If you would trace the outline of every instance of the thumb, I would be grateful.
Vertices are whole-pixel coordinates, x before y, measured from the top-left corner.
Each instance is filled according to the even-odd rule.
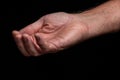
[[[20,33],[25,33],[30,35],[36,33],[38,31],[40,31],[38,30],[42,27],[43,23],[43,19],[42,18],[38,20],[31,24],[20,30]]]

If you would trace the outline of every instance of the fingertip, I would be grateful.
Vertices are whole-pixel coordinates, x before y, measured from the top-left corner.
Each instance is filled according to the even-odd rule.
[[[12,32],[13,37],[19,37],[17,38],[21,37],[21,34],[18,32],[20,31],[14,30]]]
[[[20,33],[16,30],[14,30],[13,29],[12,34],[18,34]]]
[[[30,35],[26,34],[21,35],[24,37],[28,37]]]
[[[29,38],[28,34],[24,34],[23,33],[22,38],[25,43],[28,42],[28,38],[29,40],[28,36]]]
[[[18,32],[20,31],[13,30],[15,31],[12,31],[12,34],[15,39],[20,39],[22,35]]]
[[[33,36],[35,36],[36,40],[40,40],[40,38],[39,33],[37,33]]]
[[[39,33],[36,33],[35,36],[38,37],[39,37]]]

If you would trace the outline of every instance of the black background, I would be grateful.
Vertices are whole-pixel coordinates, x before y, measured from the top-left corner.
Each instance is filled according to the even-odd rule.
[[[12,2],[10,1],[1,1],[0,14],[0,48],[1,50],[0,55],[1,63],[0,67],[2,67],[0,72],[3,74],[0,76],[6,76],[3,78],[13,78],[18,77],[15,79],[23,78],[24,80],[24,77],[31,78],[46,79],[52,79],[59,80],[70,79],[74,80],[79,79],[85,80],[94,79],[96,80],[110,77],[110,75],[113,75],[112,71],[116,71],[117,64],[119,58],[116,58],[120,52],[119,50],[120,44],[120,38],[119,32],[115,33],[112,33],[93,38],[85,41],[66,50],[59,52],[55,54],[48,54],[38,57],[32,57],[28,58],[23,56],[18,50],[11,34],[12,30],[16,29],[18,30],[35,21],[45,14],[62,11],[65,12],[77,12],[87,10],[101,4],[108,0],[65,0],[47,0],[31,1],[25,2],[27,1],[17,1],[17,0]]]

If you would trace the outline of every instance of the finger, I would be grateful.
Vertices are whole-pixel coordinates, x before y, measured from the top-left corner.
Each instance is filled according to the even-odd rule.
[[[31,37],[29,35],[25,34],[23,34],[23,40],[24,46],[26,50],[26,52],[27,50],[29,54],[33,56],[37,56],[40,55],[40,51],[41,53],[40,48],[38,50],[38,48],[32,41]]]
[[[38,20],[31,24],[20,30],[20,33],[25,33],[30,35],[36,33],[38,31],[39,31],[43,24],[43,19],[42,18]]]
[[[30,56],[25,49],[22,41],[22,37],[20,33],[17,31],[13,31],[12,33],[17,46],[18,46],[18,48],[24,56]]]
[[[40,36],[39,34],[35,34],[35,38],[37,43],[41,49],[43,53],[49,50],[48,49],[47,42],[46,44],[44,40],[43,42],[43,40]]]

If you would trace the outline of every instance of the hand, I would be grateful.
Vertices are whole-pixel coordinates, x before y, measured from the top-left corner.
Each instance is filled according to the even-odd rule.
[[[70,14],[62,12],[57,12],[59,13],[54,13],[46,15],[41,18],[35,22],[27,26],[19,31],[13,31],[13,36],[18,47],[21,52],[26,56],[36,56],[41,55],[47,53],[53,53],[58,51],[61,50],[65,49],[83,40],[87,34],[88,30],[87,26],[83,23],[81,21],[76,15],[72,14]]]

